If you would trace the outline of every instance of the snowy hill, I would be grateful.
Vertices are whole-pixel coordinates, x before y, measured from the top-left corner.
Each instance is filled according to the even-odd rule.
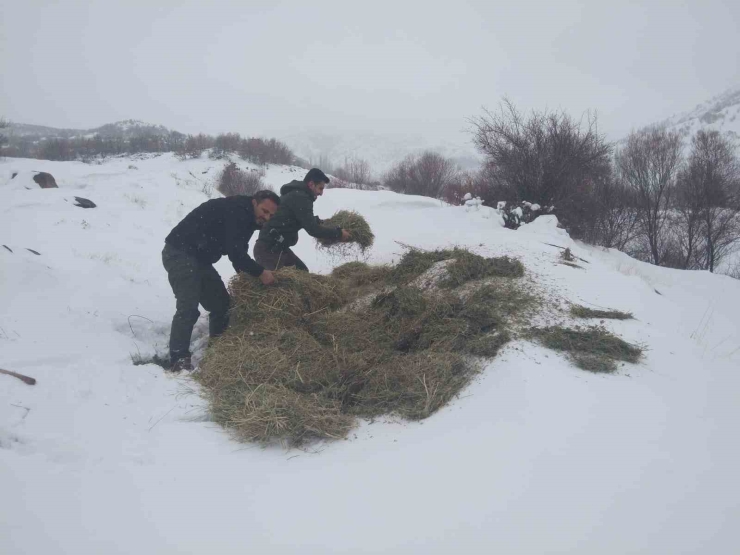
[[[164,136],[170,133],[170,130],[163,126],[143,122],[136,120],[125,120],[118,122],[107,124],[91,129],[64,129],[20,123],[10,123],[10,130],[13,136],[40,139],[70,138],[81,137],[121,138],[128,139],[135,137],[150,136]]]
[[[729,90],[697,106],[692,110],[682,114],[675,115],[662,123],[673,129],[680,131],[686,137],[691,137],[700,129],[711,129],[726,133],[736,138],[740,138],[740,87]]]
[[[377,192],[330,189],[316,204],[317,215],[325,218],[340,208],[356,209],[367,218],[377,236],[371,262],[390,262],[398,258],[399,241],[424,247],[466,246],[484,255],[515,255],[525,264],[528,280],[549,298],[547,318],[554,318],[570,302],[634,312],[635,320],[604,322],[609,329],[648,348],[644,363],[624,366],[613,376],[579,371],[564,358],[522,339],[511,343],[457,401],[421,423],[386,421],[364,424],[350,440],[319,445],[306,451],[238,445],[208,419],[195,383],[187,376],[172,377],[153,365],[133,366],[130,355],[164,352],[175,302],[159,257],[166,234],[188,212],[213,194],[210,182],[222,164],[205,158],[183,161],[164,155],[136,160],[120,158],[99,165],[17,159],[0,160],[0,367],[32,376],[39,381],[34,387],[0,374],[0,553],[437,553],[733,553],[740,544],[740,448],[735,440],[740,404],[740,282],[724,276],[659,268],[575,242],[546,220],[515,231],[504,229],[491,208],[450,207],[432,199]],[[303,235],[296,250],[314,272],[327,272],[338,263]],[[34,170],[53,173],[60,189],[27,189],[18,182]],[[264,179],[274,187],[304,175],[301,168],[271,166]],[[587,262],[582,270],[557,264],[559,250],[547,243],[568,247]],[[196,354],[202,354],[208,327],[203,316],[195,330]],[[90,198],[98,208],[74,207],[74,196]],[[226,280],[234,272],[224,259],[216,266]]]

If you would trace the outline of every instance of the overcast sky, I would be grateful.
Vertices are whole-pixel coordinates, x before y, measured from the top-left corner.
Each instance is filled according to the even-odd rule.
[[[740,1],[720,0],[686,1],[515,0],[395,2],[374,1],[302,2],[250,1],[93,0],[79,1],[5,0],[0,3],[0,66],[2,70],[0,114],[13,121],[83,129],[122,119],[139,119],[188,132],[238,131],[244,134],[287,133],[319,128],[328,131],[362,130],[452,137],[465,128],[465,118],[478,114],[482,106],[495,107],[505,94],[521,108],[563,108],[575,115],[597,109],[601,130],[618,139],[632,128],[671,116],[740,83]]]

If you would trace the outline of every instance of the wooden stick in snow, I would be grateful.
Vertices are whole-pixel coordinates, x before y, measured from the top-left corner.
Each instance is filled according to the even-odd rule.
[[[0,368],[0,374],[4,374],[18,378],[24,382],[29,385],[35,385],[36,381],[34,378],[17,373]]]

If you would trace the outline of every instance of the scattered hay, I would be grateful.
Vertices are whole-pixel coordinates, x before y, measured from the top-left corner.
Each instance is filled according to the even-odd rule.
[[[402,260],[403,267],[371,266],[357,261],[338,266],[330,276],[320,276],[286,267],[276,272],[276,285],[265,288],[256,279],[241,273],[229,283],[233,301],[230,329],[210,345],[195,377],[202,385],[214,419],[240,440],[297,445],[313,440],[345,437],[358,417],[373,418],[387,413],[410,419],[426,418],[455,397],[480,369],[480,357],[493,358],[512,337],[507,328],[534,300],[509,278],[524,274],[520,263],[507,258],[486,259],[460,249],[426,253],[412,249]],[[422,290],[406,283],[439,259],[452,259],[444,278],[445,288]],[[353,303],[360,291],[368,298],[368,303]],[[492,275],[506,276],[475,283],[471,282]],[[465,288],[455,286],[469,281]]]
[[[430,269],[434,264],[447,260],[454,260],[446,268],[447,276],[439,283],[439,287],[448,288],[457,287],[469,281],[490,277],[501,277],[516,278],[524,276],[524,268],[520,261],[505,256],[496,258],[485,258],[467,250],[458,248],[427,251],[414,248],[408,248],[407,252],[403,255],[399,263],[393,270],[391,276],[391,281],[398,284],[407,283],[420,276]]]
[[[467,282],[488,277],[498,277],[516,278],[524,276],[524,268],[520,261],[508,257],[486,258],[463,250],[447,269],[448,277],[440,282],[440,287],[455,288]]]
[[[579,305],[572,306],[570,311],[572,316],[580,318],[616,319],[621,320],[633,319],[632,313],[613,310],[596,310]]]
[[[560,326],[545,327],[531,330],[532,335],[548,348],[568,353],[571,358],[577,366],[585,370],[596,372],[612,372],[616,370],[616,361],[635,363],[641,359],[643,352],[641,347],[628,343],[613,334],[602,327],[567,328]]]
[[[327,248],[339,248],[357,245],[363,253],[372,246],[374,242],[374,235],[367,221],[362,215],[354,211],[342,210],[337,212],[330,218],[322,221],[322,225],[329,227],[340,227],[350,233],[350,240],[344,243],[334,239],[317,239],[317,243],[320,247]]]

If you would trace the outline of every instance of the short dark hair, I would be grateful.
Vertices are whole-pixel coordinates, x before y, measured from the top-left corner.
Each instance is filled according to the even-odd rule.
[[[280,198],[274,191],[268,190],[260,190],[253,195],[253,198],[258,204],[266,200],[269,200],[273,202],[278,206],[280,205]]]
[[[317,168],[311,168],[307,173],[303,180],[306,184],[310,182],[317,183],[324,183],[329,184],[330,180],[323,171]]]

